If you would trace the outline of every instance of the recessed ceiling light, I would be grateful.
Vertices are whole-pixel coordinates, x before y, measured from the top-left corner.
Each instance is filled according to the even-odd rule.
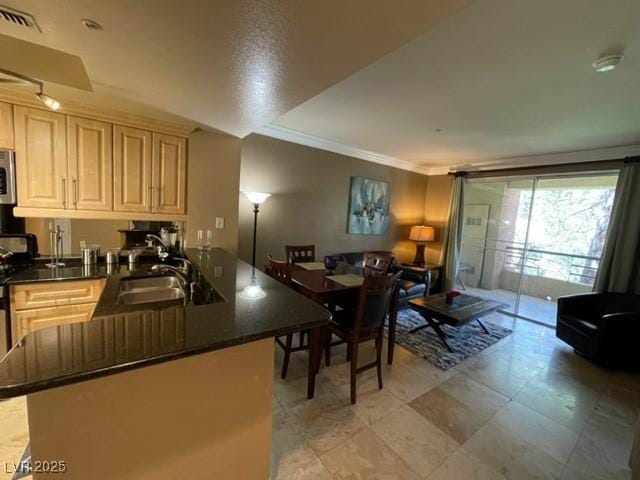
[[[596,60],[593,64],[594,69],[598,72],[607,72],[615,69],[621,61],[623,57],[623,54],[617,54],[611,55],[604,56]]]
[[[98,23],[90,19],[81,19],[81,23],[88,29],[92,31],[102,31],[103,27]]]
[[[438,133],[442,132],[442,129],[440,128],[436,128],[434,131]]]

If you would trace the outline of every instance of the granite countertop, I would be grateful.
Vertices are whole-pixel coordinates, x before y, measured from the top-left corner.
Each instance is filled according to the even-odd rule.
[[[18,272],[7,277],[4,283],[9,285],[40,282],[77,280],[107,277],[115,271],[119,271],[122,266],[126,267],[126,265],[111,265],[99,264],[97,265],[73,265],[51,269],[37,265]]]
[[[90,321],[46,328],[29,334],[16,344],[0,362],[0,398],[13,397],[146,366],[323,325],[330,319],[329,311],[269,277],[222,249],[214,249],[208,253],[189,248],[186,253],[198,271],[220,296],[220,301],[203,305],[183,304],[177,301],[169,301],[161,304],[119,305],[116,300],[120,280],[125,277],[149,275],[149,264],[130,271],[127,265],[119,265],[107,272],[107,266],[99,265],[90,271],[81,267],[57,268],[58,274],[30,269],[6,280],[11,283],[107,277],[107,283]],[[264,295],[249,299],[244,293],[249,286],[260,288]]]
[[[119,264],[108,265],[104,263],[104,257],[95,265],[83,265],[80,257],[64,258],[65,266],[61,267],[51,268],[45,267],[49,260],[45,258],[41,258],[37,259],[35,264],[30,267],[8,275],[3,279],[2,283],[10,285],[15,284],[54,281],[62,281],[77,280],[97,278],[103,278],[118,274],[128,269],[125,256],[121,256]],[[147,268],[152,264],[158,262],[156,255],[143,254],[138,257],[140,262],[136,264],[137,268]]]

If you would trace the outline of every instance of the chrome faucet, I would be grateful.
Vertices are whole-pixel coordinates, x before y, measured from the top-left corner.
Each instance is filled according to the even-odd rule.
[[[156,240],[160,245],[166,249],[167,249],[170,247],[166,245],[160,237],[154,234],[147,234],[145,238],[147,240]]]
[[[191,287],[192,283],[190,277],[190,275],[185,272],[180,268],[165,264],[154,264],[150,269],[150,271],[155,272],[160,272],[164,273],[169,271],[175,273],[177,277],[181,279],[186,287],[187,286]]]
[[[175,257],[172,261],[179,262],[182,264],[178,267],[185,275],[190,275],[190,274],[192,270],[192,263],[189,259],[180,257]]]
[[[7,249],[4,247],[0,246],[0,263],[4,263],[9,260],[9,259],[13,254],[12,250]]]
[[[168,250],[169,248],[163,241],[161,238],[154,234],[146,234],[145,239],[153,242],[155,239],[159,243],[158,252],[158,256],[162,261],[166,260],[169,256]]]

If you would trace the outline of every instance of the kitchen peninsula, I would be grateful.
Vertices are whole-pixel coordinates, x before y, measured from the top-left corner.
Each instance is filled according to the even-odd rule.
[[[106,285],[90,321],[46,328],[26,335],[0,363],[0,398],[27,395],[32,461],[64,461],[67,470],[65,478],[134,478],[139,479],[180,478],[268,478],[271,431],[271,393],[274,346],[273,337],[326,324],[330,316],[326,310],[270,278],[220,248],[208,252],[186,251],[196,270],[216,290],[217,300],[203,305],[170,302],[124,306],[116,301],[121,280],[141,275],[141,271],[129,271],[125,264],[106,277]],[[34,473],[34,479],[56,477],[53,473]]]

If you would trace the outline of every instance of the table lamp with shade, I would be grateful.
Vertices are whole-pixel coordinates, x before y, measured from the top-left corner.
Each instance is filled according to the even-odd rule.
[[[248,192],[244,191],[242,192],[249,201],[253,204],[254,208],[253,212],[254,212],[253,240],[252,257],[252,266],[255,267],[256,247],[257,220],[260,205],[272,194],[260,192]]]
[[[425,252],[426,242],[434,241],[435,234],[435,230],[433,227],[421,225],[423,226],[413,226],[411,227],[409,239],[416,242],[416,253],[413,264],[419,266],[425,266]]]

